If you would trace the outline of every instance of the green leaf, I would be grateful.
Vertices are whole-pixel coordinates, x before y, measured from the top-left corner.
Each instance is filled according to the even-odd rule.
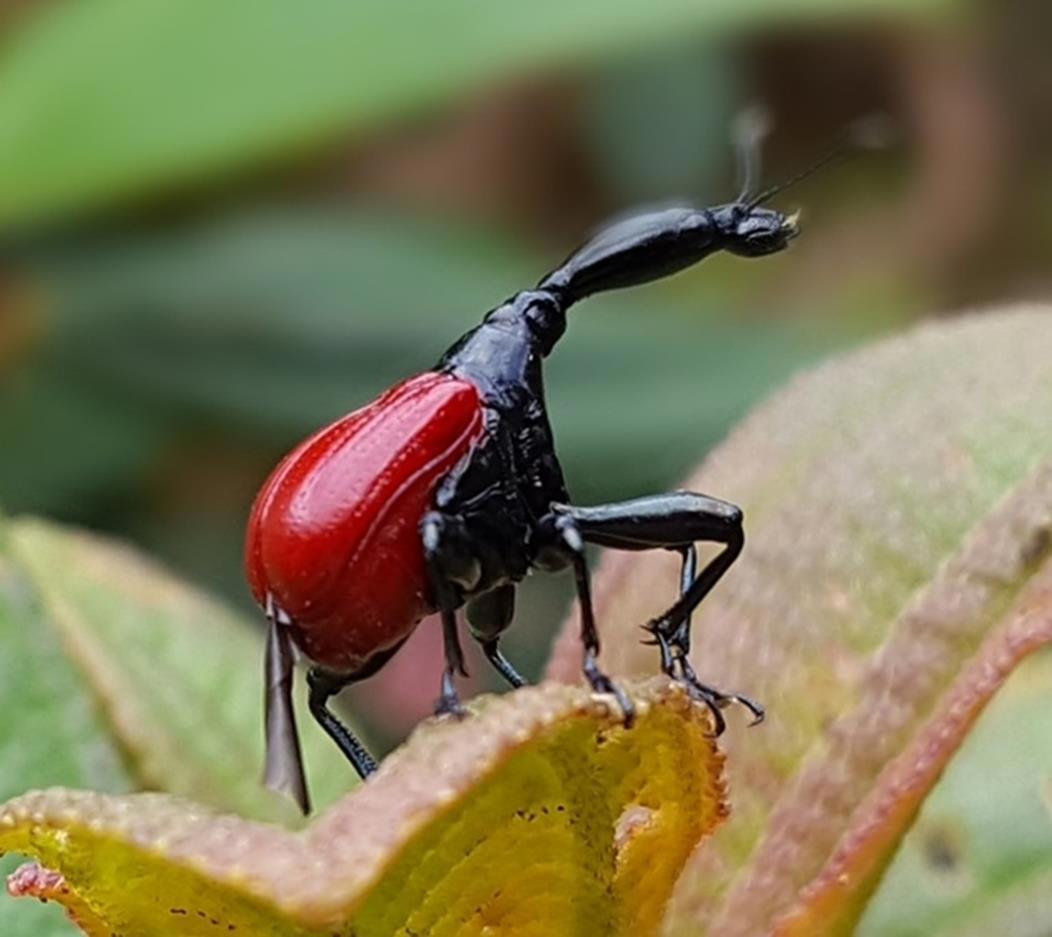
[[[7,799],[31,786],[77,785],[116,793],[131,789],[131,782],[105,724],[93,703],[91,686],[67,658],[60,634],[52,626],[40,595],[15,556],[14,535],[5,520],[0,527],[0,712],[0,798]]]
[[[29,576],[43,623],[97,699],[109,733],[126,756],[138,786],[165,790],[246,815],[295,822],[293,807],[262,788],[262,635],[226,608],[185,585],[131,549],[85,533],[74,532],[42,521],[20,520],[9,522],[9,556]],[[354,775],[316,725],[303,725],[304,743],[319,805],[330,803],[351,785]],[[42,745],[62,746],[66,729],[60,722],[40,736]],[[11,721],[12,740],[22,744],[29,730],[18,721]],[[20,787],[57,782],[19,775]],[[33,622],[12,617],[13,629],[29,629]]]
[[[758,410],[684,484],[743,505],[749,546],[694,616],[694,662],[702,680],[759,698],[770,709],[766,725],[746,732],[743,717],[733,716],[726,743],[735,797],[735,816],[685,870],[669,920],[672,934],[849,934],[921,803],[988,700],[1023,656],[1052,639],[1052,380],[1052,311],[1041,306],[935,324],[831,362],[799,379]],[[651,674],[658,665],[653,648],[640,647],[638,628],[675,596],[679,572],[675,556],[608,555],[597,573],[595,586],[605,665],[612,673]],[[548,671],[575,680],[579,669],[578,624],[569,621]]]
[[[31,788],[58,785],[80,786],[116,793],[130,790],[133,782],[122,763],[121,755],[96,707],[90,685],[65,656],[60,636],[51,626],[39,595],[28,576],[13,557],[5,520],[0,520],[0,729],[0,802]],[[59,907],[20,906],[0,901],[0,932],[7,937],[46,937],[71,933]],[[0,859],[0,877],[15,868],[15,858]]]
[[[655,0],[646,4],[617,0],[542,0],[526,5],[482,4],[468,0],[392,4],[376,0],[322,0],[292,5],[276,0],[92,0],[47,6],[7,37],[0,67],[0,227],[92,206],[250,161],[272,159],[350,128],[363,128],[442,101],[473,86],[525,70],[584,59],[694,30],[712,31],[808,16],[928,11],[946,6],[945,0],[872,0],[864,4],[831,0],[746,0],[698,3],[693,0]]]
[[[998,934],[1002,937],[1027,937],[1048,929],[1052,874],[1052,722],[1046,717],[1052,706],[1052,658],[1045,652],[1019,668],[993,702],[925,802],[918,819],[904,841],[859,925],[859,937],[924,937],[930,935]]]
[[[474,703],[477,713],[466,720],[431,720],[369,780],[299,834],[214,813],[167,796],[141,795],[119,798],[60,790],[27,795],[0,808],[0,848],[36,856],[50,872],[30,866],[16,880],[16,891],[56,899],[77,912],[86,933],[99,937],[115,933],[180,937],[234,932],[282,937],[514,935],[596,933],[618,937],[654,932],[677,875],[692,848],[727,816],[721,758],[711,734],[711,715],[665,679],[628,688],[638,712],[637,723],[626,729],[617,705],[582,688],[536,686]]]

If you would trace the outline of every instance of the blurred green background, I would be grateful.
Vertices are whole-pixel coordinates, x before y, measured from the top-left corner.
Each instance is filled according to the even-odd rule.
[[[1052,9],[1042,0],[965,3],[936,0],[536,0],[533,4],[236,0],[22,0],[0,8],[0,498],[4,511],[39,513],[129,538],[207,587],[249,605],[240,570],[243,524],[254,492],[281,454],[305,434],[432,361],[495,302],[533,283],[606,216],[647,201],[725,202],[736,192],[729,126],[743,106],[761,101],[774,120],[763,175],[774,182],[813,160],[857,116],[885,112],[901,130],[897,146],[823,171],[777,201],[782,209],[803,206],[804,234],[786,254],[760,262],[718,257],[670,281],[578,307],[548,370],[549,403],[571,490],[584,503],[670,487],[757,400],[823,354],[938,311],[1047,294],[1052,228],[1052,74],[1047,49]],[[383,675],[353,693],[352,707],[382,746],[428,709],[439,651],[436,628],[424,628]],[[529,581],[507,651],[531,675],[538,675],[569,593],[564,581]]]

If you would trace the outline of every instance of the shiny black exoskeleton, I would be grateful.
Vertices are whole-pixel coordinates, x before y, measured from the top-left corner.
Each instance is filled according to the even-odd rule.
[[[467,380],[479,387],[487,409],[487,439],[440,486],[433,511],[424,518],[422,532],[445,625],[447,663],[441,708],[458,709],[452,676],[463,668],[453,611],[466,602],[470,629],[495,667],[515,687],[525,682],[498,650],[499,637],[512,621],[515,584],[532,568],[555,570],[572,566],[580,605],[585,675],[596,690],[615,693],[629,721],[632,717],[630,702],[597,667],[599,645],[584,554],[585,542],[626,550],[673,549],[684,555],[681,599],[646,625],[660,649],[664,671],[682,680],[713,710],[719,732],[724,724],[720,708],[731,699],[744,703],[759,720],[763,709],[743,696],[728,696],[697,681],[688,661],[691,613],[738,556],[744,543],[741,511],[734,505],[702,494],[675,492],[593,507],[571,505],[555,449],[544,400],[541,364],[565,330],[568,307],[592,293],[649,282],[684,269],[720,249],[751,258],[782,250],[797,233],[795,220],[776,211],[740,201],[710,209],[672,208],[628,218],[607,227],[531,290],[519,293],[493,310],[442,357],[436,368]],[[695,543],[721,543],[725,549],[698,574]]]

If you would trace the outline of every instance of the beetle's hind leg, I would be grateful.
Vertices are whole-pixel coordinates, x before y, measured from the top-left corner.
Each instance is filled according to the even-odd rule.
[[[333,740],[363,779],[377,770],[377,763],[359,739],[328,707],[328,701],[345,687],[379,669],[382,663],[370,669],[368,674],[342,675],[315,666],[309,670],[307,676],[309,691],[309,708],[315,719]],[[386,654],[381,656],[385,663],[391,654]]]
[[[725,722],[721,710],[731,702],[738,702],[752,712],[754,724],[763,720],[764,709],[748,697],[724,693],[700,681],[689,663],[691,615],[695,609],[739,556],[744,544],[741,510],[727,502],[692,492],[675,492],[612,504],[589,507],[554,505],[557,515],[572,518],[585,540],[615,549],[640,550],[659,548],[678,550],[683,557],[680,598],[668,609],[645,625],[660,650],[663,670],[686,686],[693,696],[708,705],[714,716],[717,735],[724,730]],[[722,544],[725,548],[698,573],[694,543],[701,541]]]
[[[359,739],[328,707],[328,700],[346,687],[375,675],[394,655],[404,645],[404,639],[396,644],[375,654],[358,670],[348,673],[340,673],[316,666],[308,670],[307,677],[309,691],[308,702],[310,710],[316,720],[337,745],[363,779],[377,770],[377,763]]]

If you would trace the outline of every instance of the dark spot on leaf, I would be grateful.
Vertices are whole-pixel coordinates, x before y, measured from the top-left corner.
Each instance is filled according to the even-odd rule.
[[[1021,556],[1024,563],[1028,565],[1035,563],[1047,552],[1052,544],[1052,527],[1047,525],[1038,527],[1031,532],[1021,549]]]
[[[926,863],[939,873],[948,874],[958,870],[964,858],[964,848],[960,832],[953,826],[946,824],[928,826],[922,833],[921,847]]]

